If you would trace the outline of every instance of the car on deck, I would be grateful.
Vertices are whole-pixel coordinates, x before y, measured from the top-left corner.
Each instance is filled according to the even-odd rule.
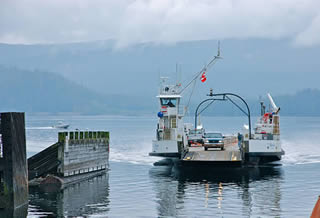
[[[204,142],[203,146],[206,151],[209,149],[207,148],[221,148],[219,149],[224,150],[224,138],[222,134],[223,133],[217,132],[208,132],[204,133]]]
[[[188,135],[188,145],[190,146],[195,144],[199,144],[203,145],[204,143],[204,129],[190,129]]]

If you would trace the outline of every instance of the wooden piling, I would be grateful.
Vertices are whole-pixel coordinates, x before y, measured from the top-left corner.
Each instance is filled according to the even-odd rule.
[[[12,211],[13,215],[15,210],[20,210],[20,208],[25,208],[28,204],[28,177],[26,153],[25,123],[25,118],[24,113],[9,112],[7,113],[0,113],[0,184],[0,215],[6,211]]]

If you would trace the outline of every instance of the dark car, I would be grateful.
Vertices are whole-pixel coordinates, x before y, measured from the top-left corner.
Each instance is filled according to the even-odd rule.
[[[204,134],[204,145],[203,145],[205,150],[208,150],[208,148],[221,148],[221,150],[224,150],[224,138],[222,134],[223,133],[217,132],[208,132]]]

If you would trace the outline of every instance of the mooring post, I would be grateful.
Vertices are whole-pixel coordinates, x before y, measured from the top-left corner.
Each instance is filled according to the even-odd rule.
[[[27,207],[28,203],[28,171],[26,155],[25,121],[24,113],[9,112],[7,113],[0,113],[0,214],[8,214],[4,211],[13,211],[13,215],[15,214],[14,210]],[[19,212],[20,216],[21,212]]]

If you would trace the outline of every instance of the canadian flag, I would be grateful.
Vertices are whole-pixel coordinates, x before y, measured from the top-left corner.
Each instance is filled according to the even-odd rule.
[[[200,82],[205,82],[206,80],[206,78],[205,71],[204,71],[201,76],[200,80],[202,81]]]

